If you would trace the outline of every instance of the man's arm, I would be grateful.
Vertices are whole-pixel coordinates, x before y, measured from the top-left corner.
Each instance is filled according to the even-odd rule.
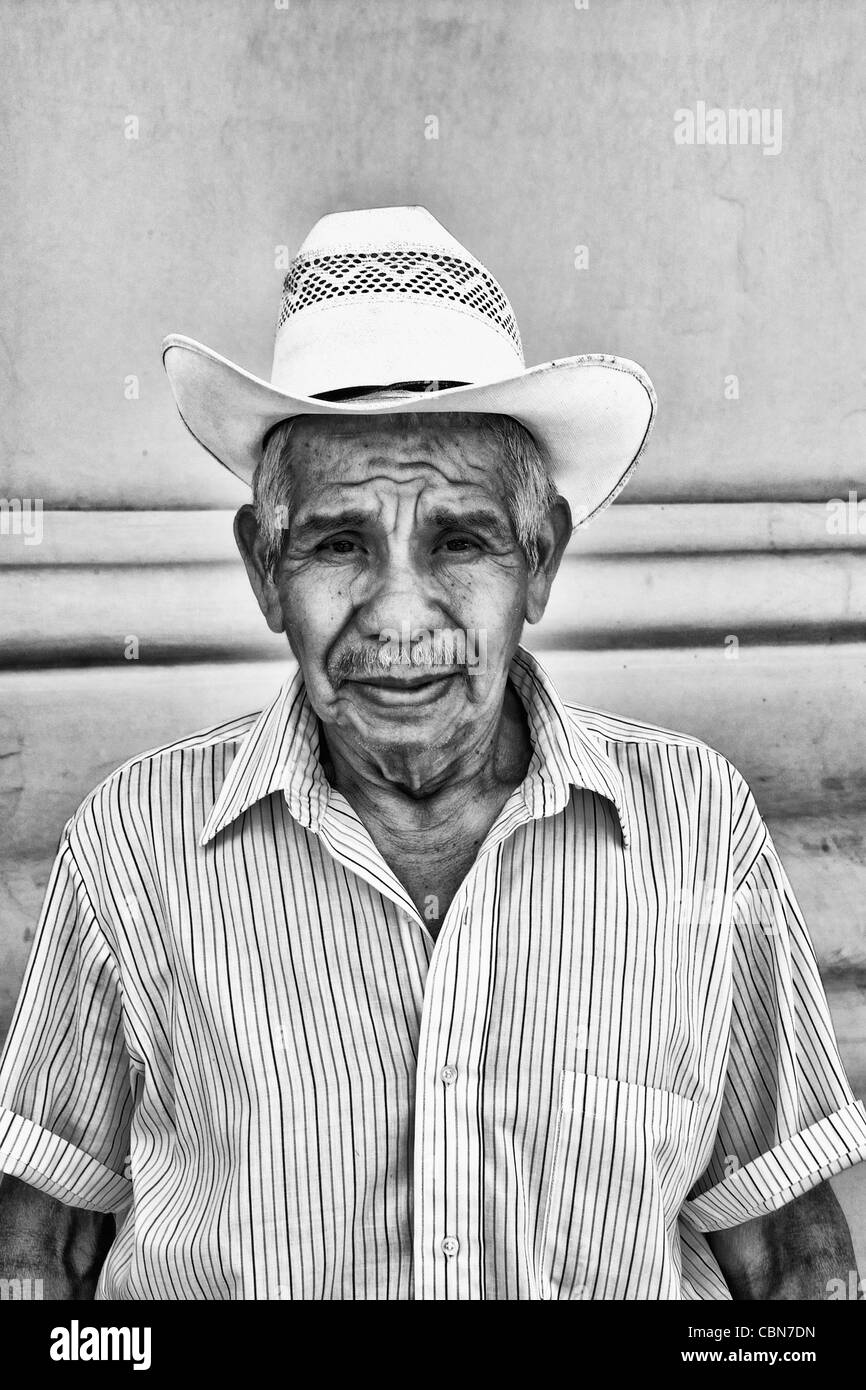
[[[738,1226],[708,1233],[707,1238],[734,1300],[826,1300],[830,1280],[840,1279],[848,1287],[850,1270],[857,1271],[849,1228],[837,1198],[828,1183],[823,1183],[776,1211]]]
[[[47,1300],[89,1300],[93,1298],[100,1270],[115,1235],[115,1224],[113,1216],[68,1206],[13,1177],[5,1175],[0,1178],[0,1277],[7,1279],[39,1279],[43,1281],[43,1297]]]

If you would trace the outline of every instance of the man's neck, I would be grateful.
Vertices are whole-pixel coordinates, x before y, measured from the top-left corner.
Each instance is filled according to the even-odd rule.
[[[436,767],[427,795],[423,784],[410,790],[399,780],[391,780],[378,764],[368,767],[356,757],[345,757],[337,740],[323,741],[323,762],[328,779],[349,801],[382,856],[411,897],[430,934],[435,940],[457,891],[473,865],[483,841],[512,792],[525,778],[532,751],[526,714],[517,694],[506,684],[500,715],[488,738],[482,738],[443,771]]]

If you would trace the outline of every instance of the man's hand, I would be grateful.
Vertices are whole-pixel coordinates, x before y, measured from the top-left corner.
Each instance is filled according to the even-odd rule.
[[[0,1277],[7,1279],[42,1279],[45,1300],[88,1300],[93,1298],[100,1270],[115,1235],[115,1222],[112,1216],[67,1206],[13,1177],[0,1176]]]
[[[850,1271],[856,1268],[850,1232],[839,1202],[828,1183],[824,1183],[772,1213],[732,1228],[708,1233],[707,1238],[734,1300],[826,1300],[829,1296],[829,1280],[842,1279],[847,1287]]]

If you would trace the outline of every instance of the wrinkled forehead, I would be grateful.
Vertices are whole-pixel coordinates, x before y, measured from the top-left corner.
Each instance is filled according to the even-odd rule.
[[[295,496],[377,482],[420,484],[438,490],[454,489],[482,494],[504,506],[505,492],[497,445],[485,427],[484,416],[435,413],[419,416],[386,415],[300,416],[293,423],[290,442]]]

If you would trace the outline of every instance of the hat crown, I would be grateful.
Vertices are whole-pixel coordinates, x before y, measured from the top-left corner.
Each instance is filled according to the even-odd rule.
[[[474,259],[455,237],[422,205],[350,210],[325,215],[316,222],[299,248],[297,257],[335,252],[340,250],[371,251],[416,247],[436,249]]]
[[[385,329],[389,308],[404,316],[413,310],[446,311],[436,322],[416,317],[416,349],[407,353],[406,330],[394,340],[402,366],[395,361],[391,380],[436,377],[472,381],[485,378],[485,351],[476,334],[483,329],[488,345],[499,339],[489,366],[492,374],[503,370],[502,351],[512,360],[514,372],[522,369],[524,358],[516,317],[506,294],[491,273],[424,208],[408,206],[355,210],[321,217],[305,238],[285,277],[276,329],[275,366],[289,355],[297,362],[295,346],[308,340],[307,320],[324,310],[344,309],[360,325],[370,311],[382,314],[380,326]],[[469,335],[471,318],[478,348],[468,372],[465,352],[455,352],[452,371],[442,370],[442,353],[424,353],[423,342],[446,332],[453,341]],[[337,323],[330,313],[327,328],[333,335]],[[429,370],[420,371],[429,358]]]

